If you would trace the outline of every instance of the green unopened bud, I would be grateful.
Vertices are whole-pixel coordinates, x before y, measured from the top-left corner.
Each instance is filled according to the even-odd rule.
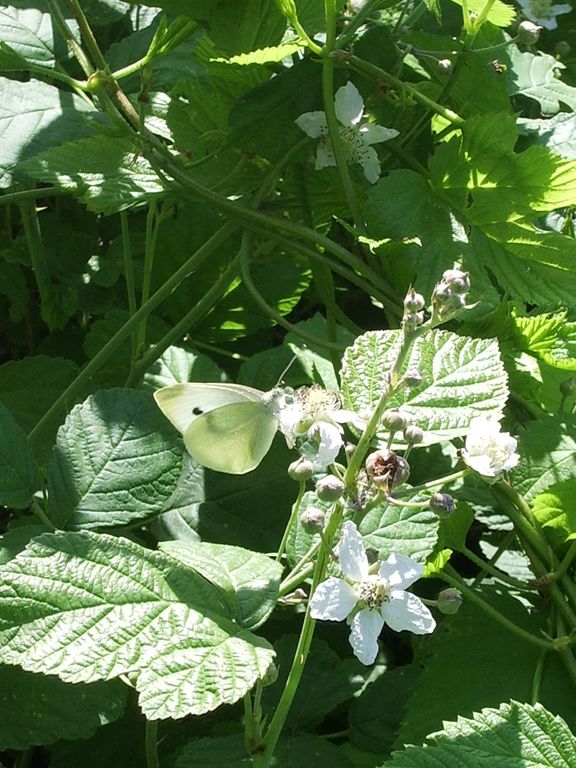
[[[542,27],[530,21],[526,20],[520,23],[518,27],[518,38],[521,43],[528,45],[535,44],[538,40]]]
[[[413,445],[421,443],[424,437],[424,433],[422,429],[416,425],[408,425],[404,430],[403,435],[406,442]]]
[[[350,459],[355,451],[357,446],[355,444],[351,443],[347,443],[345,446],[345,453],[347,458]]]
[[[556,43],[555,48],[555,52],[558,57],[563,58],[567,57],[571,52],[572,49],[570,44],[567,41],[563,40]]]
[[[437,65],[439,70],[444,74],[448,75],[452,74],[453,70],[453,62],[449,59],[446,58],[438,60]]]
[[[568,397],[574,395],[576,391],[576,383],[572,377],[563,381],[559,386],[560,392],[564,397]]]
[[[264,675],[260,678],[260,682],[263,687],[267,687],[275,683],[278,678],[278,668],[273,661],[271,662],[266,671]]]
[[[403,382],[408,386],[412,388],[419,386],[422,382],[423,378],[419,371],[416,369],[411,369],[406,372],[403,378]]]
[[[344,492],[345,488],[345,484],[337,476],[329,475],[317,481],[315,488],[317,496],[323,501],[331,502],[340,499]]]
[[[325,521],[325,514],[323,510],[313,507],[309,507],[304,511],[300,517],[300,522],[306,533],[312,534],[323,531]]]
[[[463,597],[459,590],[452,588],[446,588],[439,593],[437,599],[437,607],[440,612],[446,615],[454,615],[459,609],[463,601]]]
[[[305,482],[313,476],[314,472],[314,464],[307,459],[301,457],[290,464],[288,468],[288,473],[291,479],[300,482]]]
[[[419,326],[423,324],[424,320],[424,314],[421,310],[420,312],[409,313],[405,314],[402,321],[404,329],[409,332],[416,330]]]
[[[446,284],[450,289],[454,293],[461,295],[468,293],[470,289],[470,282],[469,273],[456,269],[453,269],[444,271],[442,278],[442,282]]]
[[[417,312],[421,310],[425,307],[425,301],[424,297],[420,294],[415,292],[414,288],[410,288],[404,300],[404,307],[406,311],[410,313]]]
[[[391,431],[397,432],[403,430],[406,426],[407,422],[406,418],[402,415],[398,409],[389,409],[382,415],[382,425]]]
[[[439,518],[444,519],[449,517],[453,513],[455,505],[454,504],[454,500],[449,494],[439,493],[434,493],[429,502],[429,507]]]
[[[100,71],[97,71],[90,75],[86,83],[86,89],[89,93],[96,94],[99,92],[112,82],[112,78],[104,72]]]

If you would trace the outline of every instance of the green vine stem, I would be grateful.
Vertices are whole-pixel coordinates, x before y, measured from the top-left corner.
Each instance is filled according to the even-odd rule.
[[[226,268],[217,281],[209,290],[170,330],[165,336],[145,353],[129,377],[126,386],[135,386],[146,372],[169,346],[182,339],[193,327],[197,323],[206,317],[209,313],[226,294],[230,289],[231,285],[236,281],[240,273],[240,257],[237,255]]]
[[[518,637],[546,651],[555,651],[556,649],[554,645],[550,640],[546,640],[536,636],[518,626],[481,598],[474,590],[470,589],[464,581],[448,564],[443,571],[437,575],[451,586],[456,588],[462,592],[469,600],[477,605],[488,615],[501,625]]]
[[[519,590],[526,591],[534,591],[534,588],[516,578],[510,576],[500,570],[492,563],[484,560],[466,547],[464,546],[458,550],[463,554],[481,570],[481,575],[488,574],[496,579],[513,587]],[[480,578],[476,577],[475,581],[480,581]]]
[[[146,724],[145,747],[147,768],[160,768],[160,766],[157,749],[158,737],[158,720],[150,720],[146,719]]]
[[[254,768],[269,768],[273,754],[298,687],[314,635],[315,621],[310,615],[310,608],[308,604],[306,611],[299,639],[291,668],[289,672],[285,687],[264,738],[261,751],[253,754],[253,762]],[[324,580],[331,554],[331,550],[322,545],[314,567],[311,589],[311,595],[320,582]],[[333,542],[340,525],[343,514],[343,506],[337,502],[329,519],[325,532],[325,538],[329,543]]]
[[[369,75],[374,78],[383,80],[399,90],[406,93],[421,104],[445,119],[454,126],[461,127],[465,124],[465,120],[451,110],[432,100],[413,86],[401,80],[385,70],[354,55],[348,55],[345,59],[352,67],[359,72]]]
[[[122,210],[120,214],[124,270],[124,275],[126,283],[129,315],[132,316],[137,312],[137,305],[131,243],[128,216],[126,210]],[[132,333],[132,343],[131,368],[133,368],[136,362],[137,338],[137,328]]]
[[[296,523],[298,519],[298,515],[300,511],[300,506],[306,490],[306,482],[300,482],[299,485],[298,495],[292,507],[291,514],[290,516],[276,554],[276,560],[280,561],[284,554],[289,535],[293,527]]]
[[[63,410],[70,405],[95,373],[104,365],[109,358],[130,335],[143,318],[147,316],[166,299],[178,285],[196,269],[198,265],[226,240],[237,227],[233,222],[227,222],[187,260],[114,335],[85,366],[74,380],[62,393],[40,420],[29,434],[29,439],[32,444],[39,440],[44,431],[55,419],[59,418]]]
[[[23,200],[18,205],[26,241],[41,302],[41,314],[45,320],[50,314],[50,305],[53,295],[53,290],[48,259],[44,247],[40,225],[36,207],[31,200]]]
[[[361,231],[365,229],[360,207],[350,175],[344,147],[342,141],[339,122],[336,115],[334,96],[334,74],[335,60],[333,54],[336,44],[336,30],[337,16],[335,0],[325,0],[326,43],[323,50],[322,67],[322,81],[323,103],[329,136],[345,198],[347,202],[355,227]]]

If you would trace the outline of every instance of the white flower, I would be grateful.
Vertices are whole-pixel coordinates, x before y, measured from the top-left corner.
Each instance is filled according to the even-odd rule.
[[[346,86],[339,88],[335,95],[335,109],[337,118],[341,125],[339,129],[341,141],[349,164],[358,163],[362,165],[365,177],[372,183],[376,182],[380,175],[380,165],[377,154],[371,145],[386,141],[398,135],[398,131],[366,122],[361,122],[364,109],[364,104],[359,92],[352,83],[348,82]],[[319,170],[325,167],[337,165],[331,144],[325,112],[319,111],[301,114],[295,122],[309,137],[319,139],[317,149],[315,169]]]
[[[340,424],[357,419],[353,412],[340,409],[340,399],[337,393],[327,391],[317,385],[308,387],[301,387],[295,392],[291,403],[287,404],[278,414],[279,426],[291,448],[298,441],[308,441],[308,448],[314,452],[314,456],[306,457],[313,459],[315,470],[322,470],[334,462],[343,445],[343,428]]]
[[[515,451],[518,441],[508,433],[500,431],[502,426],[496,421],[487,419],[483,417],[475,417],[470,424],[470,430],[466,438],[465,447],[462,451],[462,458],[469,467],[485,477],[495,478],[503,472],[514,468],[518,463],[520,456]]]
[[[557,29],[557,23],[556,16],[570,12],[573,8],[568,4],[552,5],[552,0],[518,0],[520,6],[524,15],[533,22],[549,30]]]
[[[416,634],[427,634],[434,630],[436,623],[429,610],[418,597],[403,590],[422,576],[423,566],[405,555],[393,554],[386,561],[380,564],[376,573],[371,573],[362,539],[354,523],[348,521],[343,524],[342,537],[337,548],[341,571],[344,578],[331,577],[319,584],[310,600],[310,615],[315,619],[341,621],[347,618],[351,628],[350,643],[357,658],[366,665],[373,663],[378,651],[378,637],[385,623],[395,631],[408,630]]]

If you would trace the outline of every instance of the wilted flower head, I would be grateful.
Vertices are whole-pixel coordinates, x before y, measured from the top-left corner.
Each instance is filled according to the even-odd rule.
[[[363,121],[364,103],[357,89],[350,81],[345,86],[338,89],[335,95],[335,106],[336,116],[340,124],[340,138],[349,164],[360,163],[364,171],[364,175],[371,183],[375,183],[380,175],[380,165],[377,154],[371,145],[386,141],[398,135],[398,131]],[[301,114],[294,122],[311,138],[319,139],[317,149],[315,166],[317,170],[330,166],[336,166],[336,161],[331,144],[325,112],[315,111]]]
[[[502,473],[514,468],[518,463],[520,456],[515,451],[518,441],[508,433],[501,431],[501,426],[497,421],[488,419],[484,417],[475,417],[470,424],[470,430],[466,438],[465,447],[462,451],[462,458],[469,467],[486,478],[496,478]]]
[[[568,13],[572,10],[572,6],[568,4],[563,4],[553,5],[551,0],[518,0],[520,6],[524,15],[531,21],[549,30],[557,29],[558,24],[556,18],[559,15]]]
[[[364,664],[373,664],[378,652],[378,637],[385,623],[395,631],[407,630],[417,634],[426,634],[433,631],[436,624],[429,610],[417,596],[404,590],[422,576],[423,566],[405,555],[393,554],[376,569],[370,567],[362,538],[353,522],[348,521],[343,524],[341,539],[337,551],[343,578],[331,577],[319,584],[310,600],[310,615],[315,619],[334,621],[347,620],[351,630],[349,639],[355,655]]]

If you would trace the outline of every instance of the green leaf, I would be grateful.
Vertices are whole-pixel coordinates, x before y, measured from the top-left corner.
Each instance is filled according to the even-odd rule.
[[[330,352],[324,347],[310,343],[305,343],[298,337],[297,332],[290,331],[285,338],[285,343],[292,351],[296,359],[306,374],[308,381],[319,384],[329,390],[337,392],[340,388]],[[316,314],[315,316],[296,324],[296,328],[322,339],[328,338],[328,330],[326,320],[322,315]],[[353,343],[354,337],[351,332],[337,325],[336,330],[336,342],[341,344],[343,348]]]
[[[208,737],[190,741],[182,748],[174,763],[174,768],[233,768],[249,768],[253,764],[252,759],[246,752],[241,733],[213,738]],[[280,740],[274,754],[274,762],[283,768],[319,768],[319,766],[330,766],[330,768],[353,768],[352,764],[340,750],[326,739],[310,734],[301,733],[291,738],[285,738]]]
[[[286,29],[286,20],[280,11],[275,0],[221,0],[213,5],[213,10],[208,17],[209,27],[209,34],[219,51],[229,56],[249,52],[279,44]]]
[[[508,294],[515,297],[521,302],[538,306],[544,308],[557,309],[559,305],[573,307],[575,303],[576,289],[576,273],[531,260],[528,264],[523,258],[518,258],[510,252],[506,241],[500,242],[490,238],[477,227],[472,227],[471,241],[475,253],[486,269],[493,273],[501,286]],[[537,256],[539,247],[549,242],[535,244],[532,237],[532,248],[525,248],[519,243],[520,251],[529,258]],[[506,231],[503,226],[497,233],[499,237],[506,238]],[[574,242],[564,237],[567,247],[571,250]],[[513,243],[510,247],[516,249],[517,245]],[[496,234],[493,227],[490,234]],[[551,261],[549,254],[545,260]]]
[[[73,193],[94,213],[113,213],[130,207],[137,203],[165,196],[166,191],[163,183],[147,161],[139,153],[137,145],[130,138],[113,138],[103,134],[78,141],[65,143],[63,139],[58,146],[36,155],[22,165],[27,175],[39,181],[52,184]]]
[[[520,344],[528,351],[552,367],[567,371],[576,371],[576,323],[567,321],[565,311],[552,315],[538,315],[526,317],[515,317],[514,321],[518,332]]]
[[[518,122],[521,132],[533,139],[536,143],[544,146],[559,155],[576,161],[576,114],[562,112],[550,118],[544,119],[528,119],[520,118]]]
[[[302,47],[300,43],[296,42],[287,42],[280,45],[253,50],[249,53],[244,53],[233,56],[229,59],[230,63],[244,66],[254,64],[260,65],[268,63],[276,63],[298,52]]]
[[[520,153],[513,152],[518,132],[513,115],[502,114],[480,115],[468,119],[462,130],[462,137],[455,137],[437,151],[430,163],[433,182],[439,191],[454,205],[458,207],[470,222],[481,226],[519,220],[523,216],[534,218],[533,214],[571,205],[576,202],[576,162],[561,157],[541,146],[533,146]]]
[[[41,65],[47,67],[54,67],[57,58],[61,58],[67,54],[66,44],[61,36],[57,34],[57,29],[49,12],[44,12],[38,7],[30,7],[30,3],[20,0],[3,6],[0,12],[0,38],[3,44],[10,47],[25,62]],[[67,22],[70,26],[71,30],[77,33],[77,26],[73,20],[68,17]]]
[[[362,520],[358,527],[364,539],[365,546],[377,550],[379,559],[384,561],[391,553],[402,554],[421,562],[425,561],[436,545],[440,521],[437,515],[427,507],[417,508],[402,506],[402,502],[420,502],[425,498],[414,493],[399,500],[394,504],[381,503],[369,510]]]
[[[158,545],[161,551],[192,568],[222,590],[222,596],[231,616],[244,628],[252,630],[264,623],[276,605],[283,568],[281,564],[265,556],[242,548],[219,544],[170,541],[166,541]]]
[[[7,408],[0,404],[0,433],[2,437],[0,444],[0,504],[5,506],[23,509],[29,507],[33,496],[40,486],[39,468],[23,431],[18,425]]]
[[[26,670],[56,675],[66,682],[87,682],[129,675],[139,693],[140,707],[149,719],[175,718],[204,713],[241,698],[266,671],[274,655],[267,643],[234,623],[221,601],[219,590],[195,572],[163,554],[149,551],[129,540],[84,532],[45,534],[32,542],[24,552],[2,567],[0,590],[0,659],[7,664],[19,664]]]
[[[572,111],[576,110],[576,88],[564,82],[557,77],[558,71],[565,69],[565,65],[560,62],[554,57],[540,51],[535,54],[528,51],[522,52],[514,45],[499,54],[498,58],[507,66],[506,77],[509,92],[511,96],[521,95],[534,100],[538,102],[544,115],[551,115],[560,111],[562,104],[568,106]]]
[[[73,409],[58,433],[57,443],[46,475],[50,508],[59,526],[92,529],[122,525],[156,515],[166,508],[179,480],[182,462],[181,442],[175,431],[160,412],[149,392],[117,389],[99,391]]]
[[[440,729],[444,721],[460,716],[467,717],[484,707],[497,707],[504,700],[530,701],[535,671],[541,657],[541,649],[526,642],[490,616],[480,607],[466,599],[456,615],[445,617],[427,643],[427,655],[421,662],[423,669],[415,684],[397,740],[396,745],[419,743],[429,734]],[[546,658],[539,690],[539,701],[552,711],[566,718],[572,728],[576,722],[576,715],[573,705],[573,688],[558,653],[549,653]],[[546,631],[546,620],[541,611],[531,610],[525,606],[525,597],[514,596],[509,587],[485,585],[474,587],[476,594],[517,626],[539,637]],[[470,768],[491,768],[494,764],[494,753],[485,763],[471,762]],[[436,766],[462,768],[464,755],[461,761],[446,763],[440,758]],[[556,764],[553,759],[550,768]]]
[[[353,701],[355,696],[363,689],[374,670],[363,665],[349,653],[349,645],[346,639],[346,657],[342,659],[328,643],[315,637],[310,650],[294,700],[286,721],[286,731],[309,730],[323,720],[331,712],[338,711],[345,702]],[[279,675],[275,684],[264,689],[262,699],[264,711],[272,712],[276,710],[281,695],[285,687],[292,662],[297,649],[298,635],[283,635],[274,645],[277,654],[276,663]],[[347,626],[341,625],[347,638],[348,632]],[[334,632],[330,634],[332,641]]]
[[[573,416],[552,416],[527,423],[523,431],[519,433],[517,450],[521,457],[521,461],[511,475],[514,488],[529,500],[559,483],[570,479],[576,475],[576,423]]]
[[[24,750],[34,745],[46,745],[61,739],[84,739],[90,737],[101,725],[115,721],[122,716],[129,688],[119,682],[99,682],[88,685],[72,685],[52,676],[33,674],[18,667],[0,666],[0,687],[4,701],[10,701],[10,706],[2,708],[2,717],[0,721],[0,749]]]
[[[225,380],[225,373],[208,356],[197,352],[190,348],[174,346],[168,348],[163,354],[152,366],[146,374],[144,380],[145,385],[150,388],[156,389],[177,383],[193,381],[198,382],[220,382]]]
[[[533,513],[541,525],[557,530],[564,540],[576,539],[576,483],[573,477],[564,481],[551,486],[546,492],[540,493],[535,496],[532,503]]]
[[[474,714],[471,719],[459,717],[457,721],[444,724],[444,729],[430,737],[431,744],[421,747],[409,746],[404,751],[394,753],[392,760],[385,764],[393,768],[435,768],[440,765],[444,768],[523,768],[530,766],[537,768],[570,768],[576,762],[576,739],[564,721],[547,710],[539,704],[532,705],[514,702],[503,704],[497,709],[485,709]]]
[[[352,703],[349,716],[351,741],[367,752],[388,753],[394,743],[397,731],[403,715],[404,707],[412,692],[414,684],[420,672],[417,664],[406,664],[386,672],[368,686]]]
[[[16,421],[26,432],[30,431],[64,390],[76,376],[78,369],[74,362],[61,358],[38,355],[17,361],[10,361],[0,367],[0,401],[10,410]]]
[[[0,90],[2,94],[2,101],[0,107],[0,139],[2,143],[2,151],[0,159],[0,188],[6,188],[12,183],[13,175],[19,172],[19,165],[28,158],[32,157],[49,148],[90,133],[86,118],[96,111],[78,96],[33,79],[27,82],[25,87],[18,81],[0,78]]]
[[[496,0],[490,6],[490,10],[485,19],[498,27],[507,27],[516,19],[516,10],[500,0]],[[471,14],[477,14],[484,9],[485,4],[485,0],[468,0],[467,6]],[[461,6],[463,4],[462,0],[453,0],[451,1]]]
[[[400,409],[410,422],[417,423],[424,431],[423,445],[429,445],[466,434],[471,419],[477,415],[500,414],[508,395],[506,376],[496,341],[461,337],[451,332],[432,330],[419,335],[411,346],[401,370],[402,374],[410,369],[419,371],[423,382],[415,388],[401,388],[389,400],[387,407]],[[403,335],[402,331],[371,331],[359,337],[344,355],[342,370],[342,389],[345,407],[353,409],[358,413],[370,413],[376,406],[387,385],[387,376],[395,362],[402,343]],[[377,436],[384,445],[387,440],[387,433],[380,431]]]

